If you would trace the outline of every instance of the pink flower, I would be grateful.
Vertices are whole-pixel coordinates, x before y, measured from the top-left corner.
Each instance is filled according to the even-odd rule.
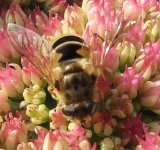
[[[142,14],[143,7],[142,6],[140,2],[142,0],[127,0],[129,1],[124,1],[123,6],[124,15],[127,20],[138,20],[139,16],[143,15]]]
[[[35,140],[33,142],[37,149],[37,150],[41,150],[43,145],[44,139],[47,133],[46,131],[38,129],[37,127],[36,129],[35,129],[38,136],[39,137]]]
[[[91,33],[96,33],[104,39],[112,39],[117,30],[117,29],[119,25],[122,20],[122,13],[120,9],[115,9],[114,3],[111,2],[113,1],[105,0],[99,0],[101,1],[95,0],[91,0],[93,1],[89,1],[86,7],[86,11],[88,18],[89,22],[88,20],[87,27],[88,25]]]
[[[53,129],[58,129],[58,128],[62,129],[66,129],[68,124],[66,119],[64,115],[63,116],[62,112],[53,110],[54,111],[49,112],[51,113],[51,117],[50,118],[52,119],[51,126]]]
[[[10,62],[17,61],[19,59],[19,55],[14,48],[10,43],[8,37],[7,31],[6,28],[3,28],[2,32],[1,30],[0,33],[0,42],[1,40],[0,49],[0,53],[1,53],[0,57],[0,61],[3,62]]]
[[[62,35],[62,24],[61,20],[63,20],[59,17],[61,16],[55,15],[54,17],[50,15],[49,16],[48,22],[44,25],[44,30],[43,28],[44,34],[44,35],[49,36],[51,36],[52,38],[59,37],[57,36]]]
[[[22,73],[22,78],[24,83],[28,86],[30,86],[32,84],[36,84],[40,86],[40,87],[44,87],[46,84],[45,79],[44,81],[43,77],[41,77],[37,69],[32,65],[24,60],[22,60],[22,66],[23,64]]]
[[[130,24],[126,32],[125,34],[124,32],[124,39],[127,40],[127,41],[132,43],[136,46],[137,50],[140,50],[141,49],[143,44],[145,44],[145,41],[146,29],[143,29],[143,22],[142,18],[139,18],[135,24]]]
[[[145,126],[143,127],[144,133],[144,138],[137,136],[137,137],[139,144],[139,145],[141,148],[140,150],[158,150],[160,147],[160,141],[158,133],[159,135],[158,131],[157,133],[149,132],[147,127]],[[139,150],[138,148],[136,149]]]
[[[30,12],[29,17],[30,20],[32,21],[38,32],[39,33],[43,35],[43,31],[46,23],[47,25],[48,21],[48,17],[42,10],[41,11],[39,7],[37,7],[32,11],[34,12]],[[31,23],[30,22],[30,27],[35,30],[35,29],[32,25],[31,27]],[[29,27],[29,24],[28,25]]]
[[[24,20],[26,19],[26,15],[23,11],[20,6],[13,3],[11,4],[10,5],[10,9],[7,11],[5,19],[6,20],[6,24],[10,23],[14,23],[18,24],[22,26],[24,26]]]
[[[22,80],[22,72],[20,66],[16,64],[6,64],[6,68],[1,67],[0,70],[0,86],[3,91],[6,92],[9,97],[13,97],[13,98],[22,96],[22,95],[24,88],[24,84]]]
[[[0,114],[5,113],[3,112],[8,112],[10,109],[10,99],[9,101],[8,97],[5,92],[2,91],[4,90],[0,90],[0,105],[4,107],[0,107]]]
[[[159,113],[160,105],[160,96],[159,92],[160,88],[160,81],[158,80],[156,81],[147,81],[143,84],[141,89],[140,90],[141,97],[140,100],[140,104],[143,106],[147,107],[147,108],[152,110],[158,113]]]
[[[138,75],[136,72],[135,67],[129,68],[126,67],[125,71],[123,72],[125,73],[116,73],[113,80],[113,83],[116,87],[117,92],[118,90],[119,95],[124,94],[122,93],[126,93],[129,97],[130,98],[132,99],[136,97],[137,96],[137,92],[139,89],[143,80],[142,81],[143,77],[142,79],[142,74],[139,73]]]
[[[128,138],[134,140],[136,140],[136,136],[141,137],[143,137],[143,132],[144,134],[143,129],[143,125],[141,120],[141,116],[138,116],[132,119],[128,119],[125,121],[124,122],[124,129],[122,129],[122,137],[124,138]]]
[[[64,16],[64,20],[62,22],[63,25],[62,28],[64,34],[76,34],[80,36],[82,35],[85,29],[86,22],[87,18],[82,8],[77,6],[78,5],[74,5],[72,6],[68,6],[66,10],[65,11]]]
[[[20,118],[22,117],[12,117],[14,116],[11,113],[7,116],[6,120],[7,121],[3,123],[1,129],[1,141],[6,149],[9,150],[11,150],[16,149],[17,145],[22,142],[27,142],[27,130],[26,125],[22,119]]]
[[[93,117],[94,127],[94,131],[95,133],[100,135],[101,134],[108,136],[112,134],[113,128],[111,120],[112,118],[110,114],[100,113],[95,113]]]
[[[66,4],[66,0],[46,0],[45,7],[50,11],[48,12],[54,13],[58,13],[62,15],[63,15],[64,12],[66,8],[65,2]]]
[[[154,42],[149,42],[148,46],[147,44],[144,50],[140,56],[136,59],[135,63],[136,71],[141,73],[143,78],[144,78],[145,82],[146,81],[151,77],[158,71],[158,67],[160,66],[160,60],[159,62],[160,55],[159,51],[160,45],[160,40],[156,41],[158,42],[152,43]]]

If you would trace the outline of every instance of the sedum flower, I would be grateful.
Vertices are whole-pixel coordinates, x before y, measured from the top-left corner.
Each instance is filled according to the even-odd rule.
[[[54,133],[51,131],[48,133],[47,133],[44,139],[43,146],[42,150],[51,150],[49,149],[58,150],[60,149],[65,150],[69,150],[69,146],[67,141],[61,132],[62,131],[58,131]]]
[[[87,19],[85,14],[83,10],[78,6],[76,5],[72,5],[74,6],[68,6],[64,14],[64,20],[62,22],[63,25],[62,28],[64,34],[71,34],[82,35],[85,29],[86,22],[86,18]]]
[[[117,31],[118,27],[120,24],[122,20],[122,13],[121,9],[115,9],[114,3],[112,3],[112,1],[107,0],[102,0],[98,1],[96,0],[92,0],[88,2],[85,10],[88,18],[88,20],[87,27],[88,25],[91,33],[96,33],[101,37],[104,39],[111,40]]]
[[[114,150],[114,145],[113,141],[109,138],[105,137],[107,138],[105,138],[101,141],[100,146],[101,150]]]
[[[16,149],[17,145],[22,142],[27,142],[28,138],[27,140],[27,131],[26,124],[24,122],[21,118],[22,117],[15,118],[17,117],[13,117],[13,115],[11,113],[7,116],[6,120],[7,121],[3,123],[1,127],[1,142],[2,142],[4,147],[8,150],[11,150]]]
[[[120,43],[118,44],[116,49],[118,50],[119,54],[119,60],[120,58],[119,63],[119,67],[123,69],[124,68],[127,66],[125,65],[129,66],[133,65],[134,60],[136,55],[136,49],[134,45],[133,44],[126,41],[122,42],[124,43]]]
[[[141,0],[140,1],[136,0],[127,0],[129,1],[124,1],[123,5],[124,17],[128,20],[133,20],[131,21],[135,20],[138,20],[139,17],[143,15],[143,8],[140,2]]]
[[[6,94],[3,90],[0,90],[0,105],[3,107],[0,107],[0,114],[2,114],[2,113],[10,111],[11,107],[10,104],[10,100],[9,100],[7,95]]]
[[[55,43],[54,42],[60,37],[63,36],[62,25],[62,18],[60,16],[56,15],[54,17],[50,15],[49,14],[49,18],[47,24],[45,24],[45,26],[43,30],[43,34],[51,40],[51,42]]]
[[[138,136],[137,137],[139,144],[136,148],[136,150],[159,150],[160,148],[160,141],[158,133],[154,132],[149,132],[147,127],[144,126],[144,138],[142,138]]]
[[[143,129],[143,125],[141,120],[141,116],[137,116],[134,118],[130,119],[126,119],[124,122],[124,126],[122,130],[122,136],[121,134],[122,138],[126,139],[124,138],[126,138],[130,140],[136,141],[136,136],[141,137],[143,137],[143,132],[144,134]]]
[[[106,114],[102,113],[96,113],[93,118],[94,126],[94,132],[97,134],[102,134],[108,136],[112,134],[113,130],[112,120],[111,115]]]
[[[43,88],[42,89],[39,85],[35,84],[36,85],[31,86],[28,88],[24,89],[23,94],[23,95],[25,102],[29,104],[30,103],[39,105],[40,104],[44,103],[46,99],[46,94]]]
[[[141,50],[139,49],[143,48],[143,44],[145,44],[146,29],[143,29],[143,22],[142,18],[139,18],[136,22],[136,23],[131,24],[130,22],[127,28],[127,25],[126,27],[126,31],[123,35],[125,36],[123,38],[127,41],[131,43],[133,43],[137,50]],[[136,52],[139,53],[139,51]]]
[[[66,0],[46,0],[45,7],[50,13],[55,13],[62,14],[62,16],[66,8],[66,4],[65,6],[66,2]]]
[[[114,86],[115,86],[118,93],[120,93],[117,95],[121,95],[125,93],[126,93],[130,99],[132,99],[136,97],[137,96],[137,92],[139,89],[141,85],[143,80],[141,79],[143,79],[141,74],[139,73],[138,75],[136,72],[135,67],[130,68],[132,67],[127,68],[126,66],[124,73],[115,73],[113,81]]]
[[[158,80],[156,81],[147,81],[145,82],[140,90],[141,95],[140,102],[141,105],[148,108],[149,109],[150,109],[158,113],[158,111],[160,107],[160,97],[159,93],[160,87],[160,81]]]
[[[22,72],[20,66],[16,64],[7,64],[5,68],[1,67],[0,70],[0,86],[3,91],[7,93],[6,94],[10,97],[15,98],[20,97],[23,92],[24,88],[24,84],[22,80]]]
[[[23,11],[19,5],[13,3],[11,4],[10,5],[10,9],[7,11],[5,19],[6,23],[6,24],[11,23],[15,23],[19,25],[24,26],[24,20],[26,19],[26,15]]]
[[[132,115],[133,111],[133,107],[132,100],[127,96],[129,95],[124,94],[120,96],[116,95],[119,93],[115,90],[112,90],[113,95],[112,95],[111,99],[111,103],[109,107],[109,110],[112,115],[122,119],[127,117],[131,115]]]
[[[157,72],[160,62],[159,61],[160,55],[159,51],[160,45],[160,40],[159,40],[154,43],[153,42],[149,42],[149,43],[144,49],[144,50],[141,55],[137,58],[135,64],[135,68],[137,72],[141,72],[142,76],[144,79],[146,81]]]
[[[22,78],[24,83],[28,86],[30,86],[36,84],[37,86],[44,87],[46,84],[45,80],[41,77],[39,73],[36,69],[37,68],[33,67],[30,63],[24,63],[26,62],[22,60],[22,66],[23,64],[22,73]]]
[[[34,143],[30,142],[26,143],[22,142],[23,143],[19,144],[18,143],[17,150],[37,150],[36,145],[35,147]]]
[[[153,20],[148,20],[143,24],[143,28],[147,29],[146,30],[146,42],[151,40],[153,42],[157,41],[159,39],[160,31],[159,33],[160,23],[158,19],[153,19],[155,20],[151,19]]]
[[[36,124],[41,124],[47,122],[49,119],[49,109],[43,104],[38,105],[32,104],[31,104],[27,105],[27,107],[26,114],[30,117],[32,122]]]
[[[1,55],[0,56],[0,62],[6,62],[4,63],[9,62],[17,61],[19,59],[19,55],[16,51],[14,47],[10,44],[8,37],[8,34],[6,28],[3,28],[1,32],[0,30],[0,40],[1,42],[0,47],[0,51]]]
[[[63,112],[52,110],[48,113],[50,113],[50,117],[52,121],[51,121],[50,125],[52,129],[67,129],[68,125],[67,121],[65,117],[62,113]]]
[[[48,17],[42,10],[41,11],[39,7],[35,7],[35,8],[31,13],[30,11],[29,18],[32,23],[33,21],[34,26],[35,26],[37,31],[38,31],[39,34],[43,35],[43,31],[45,27],[45,24],[49,23],[48,22]]]

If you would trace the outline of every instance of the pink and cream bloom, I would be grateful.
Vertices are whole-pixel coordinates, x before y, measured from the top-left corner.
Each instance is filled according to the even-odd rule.
[[[63,114],[61,113],[63,112],[53,110],[52,109],[49,113],[51,120],[50,127],[53,129],[65,129],[63,130],[67,129],[68,125],[67,120]]]
[[[26,143],[22,142],[23,143],[19,144],[18,143],[17,150],[37,150],[36,145],[35,147],[34,143],[30,142]]]
[[[123,39],[124,39],[129,42],[134,44],[136,48],[138,54],[141,48],[143,48],[143,44],[144,45],[146,41],[145,42],[146,33],[146,29],[143,28],[143,21],[142,17],[140,18],[136,21],[136,23],[131,24],[130,21],[128,25],[126,25],[126,29],[127,28],[125,33],[122,34]]]
[[[115,7],[113,3],[111,1],[107,0],[99,0],[101,1],[96,0],[92,0],[88,2],[85,10],[88,18],[88,21],[87,26],[89,26],[90,32],[95,33],[96,33],[101,37],[104,39],[111,40],[116,32],[117,32],[118,26],[121,24],[122,20],[122,13],[121,9],[115,9]]]
[[[159,50],[160,46],[160,40],[159,40],[154,43],[153,42],[149,42],[144,49],[144,50],[140,56],[135,60],[135,67],[137,72],[141,72],[142,75],[145,80],[146,81],[157,72],[160,65],[160,54]]]
[[[42,10],[41,11],[39,7],[36,7],[32,12],[31,11],[29,15],[29,19],[32,23],[33,21],[33,23],[37,30],[39,34],[43,35],[43,31],[45,27],[45,24],[49,23],[48,22],[48,17]]]
[[[113,130],[114,124],[112,124],[112,120],[113,121],[111,116],[110,114],[98,113],[99,112],[95,113],[93,117],[94,127],[94,132],[99,135],[102,134],[106,136],[110,136],[112,134]]]
[[[131,119],[127,119],[123,122],[124,126],[122,130],[122,138],[127,139],[134,140],[132,141],[137,141],[137,137],[136,139],[137,136],[141,138],[143,138],[144,131],[143,130],[143,124],[141,120],[141,116],[139,115],[140,116],[136,116],[136,117]]]
[[[66,10],[65,11],[64,16],[64,20],[62,20],[62,25],[63,23],[62,29],[64,34],[75,34],[81,36],[83,33],[84,32],[87,19],[86,15],[82,9],[82,8],[76,5],[72,5],[74,6],[68,6]]]
[[[63,15],[64,12],[66,8],[66,0],[46,0],[45,4],[46,10],[47,8],[49,12],[52,13],[57,13]]]
[[[3,144],[4,148],[8,149],[6,150],[11,150],[16,149],[17,145],[21,143],[22,142],[26,142],[28,141],[27,136],[27,128],[25,123],[20,116],[18,117],[14,117],[10,112],[9,115],[6,117],[6,121],[2,124],[1,129],[1,141]]]
[[[44,87],[46,84],[45,80],[43,79],[35,67],[29,63],[22,59],[22,66],[23,64],[22,71],[22,78],[24,83],[28,86],[30,86],[36,84],[41,87]]]
[[[24,21],[27,17],[25,13],[23,11],[19,5],[13,3],[13,4],[10,5],[10,9],[7,11],[5,19],[6,23],[6,24],[11,23],[15,23],[19,25],[24,26]]]
[[[87,130],[77,124],[71,123],[70,123],[68,127],[69,129],[69,131],[65,132],[64,135],[65,139],[67,140],[69,145],[69,149],[78,150],[96,150],[96,144],[92,144],[94,145],[92,147],[91,144],[88,140],[88,134],[90,138],[90,135],[89,135]]]
[[[63,36],[62,25],[62,18],[60,16],[56,14],[55,16],[49,15],[49,16],[47,24],[45,24],[43,31],[44,36],[45,36],[51,40],[51,42],[52,42],[54,43],[56,39],[62,36]]]
[[[136,72],[135,67],[133,67],[127,68],[126,66],[124,73],[116,73],[114,76],[113,83],[115,87],[118,92],[118,95],[125,94],[123,93],[127,94],[130,99],[132,99],[136,97],[137,95],[137,93],[141,85],[143,80],[142,81],[143,77],[142,79],[142,74],[139,73],[138,75]]]
[[[3,67],[0,68],[0,86],[3,91],[10,97],[15,98],[21,97],[24,89],[24,84],[22,80],[22,71],[19,65],[17,64],[6,64],[6,67],[5,68]]]
[[[7,112],[11,110],[10,101],[8,98],[8,97],[4,91],[2,90],[0,90],[0,105],[3,107],[0,107],[0,114],[4,114],[2,113]]]
[[[111,97],[111,103],[108,107],[109,110],[108,110],[111,115],[112,113],[112,115],[117,117],[123,119],[132,115],[133,111],[133,106],[132,101],[128,96],[127,94],[124,94],[120,96],[118,96],[118,91],[115,89],[116,90],[112,90],[112,94],[113,94]]]
[[[159,111],[160,107],[160,96],[159,92],[160,88],[160,81],[158,80],[156,81],[147,81],[143,84],[141,89],[140,90],[141,97],[140,100],[140,104],[145,107],[146,107],[151,110],[158,113],[159,115],[160,113]]]
[[[8,35],[7,30],[5,27],[1,30],[0,31],[0,42],[1,40],[0,49],[0,54],[1,52],[0,58],[0,62],[6,62],[4,63],[8,62],[12,62],[15,61],[15,62],[19,59],[19,55],[16,51],[14,47],[10,44]]]
[[[139,2],[142,0],[126,0],[128,1],[124,1],[123,6],[124,15],[125,19],[132,21],[139,20],[137,19],[141,16],[143,16],[143,7],[141,3]]]
[[[144,132],[144,138],[137,136],[138,142],[139,144],[136,148],[136,150],[159,150],[160,148],[160,140],[159,133],[157,132],[149,132],[147,127],[144,126],[143,128]]]

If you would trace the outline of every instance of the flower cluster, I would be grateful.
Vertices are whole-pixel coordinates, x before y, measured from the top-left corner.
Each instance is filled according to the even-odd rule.
[[[98,149],[105,150],[160,150],[160,144],[160,66],[160,2],[156,0],[117,0],[113,1],[109,0],[46,0],[1,0],[0,5],[0,103],[0,149],[13,150],[55,150],[59,149],[70,150],[94,150]],[[89,48],[90,56],[92,66],[90,69],[90,64],[85,68],[92,70],[96,76],[93,93],[93,100],[96,105],[93,113],[84,117],[76,118],[67,117],[63,114],[61,100],[55,98],[63,99],[63,93],[57,91],[62,85],[58,82],[50,83],[45,78],[49,76],[51,79],[60,75],[60,68],[46,67],[41,66],[42,70],[38,70],[38,67],[33,62],[43,62],[48,61],[48,56],[41,57],[40,53],[45,49],[42,41],[38,43],[36,38],[32,38],[34,44],[28,45],[27,50],[22,45],[28,43],[20,36],[16,35],[15,43],[7,29],[8,23],[13,23],[30,30],[52,44],[58,39],[66,35],[71,35],[81,37],[84,41],[84,45]],[[35,51],[32,61],[29,63],[23,54],[30,55],[31,51]],[[51,66],[58,60],[59,54],[52,59]],[[72,103],[66,110],[72,112]],[[36,50],[36,44],[41,48]],[[80,48],[77,53],[82,53]],[[44,71],[47,75],[43,76]],[[59,93],[58,97],[55,93]],[[40,60],[35,60],[40,57]],[[79,109],[78,106],[75,110]]]

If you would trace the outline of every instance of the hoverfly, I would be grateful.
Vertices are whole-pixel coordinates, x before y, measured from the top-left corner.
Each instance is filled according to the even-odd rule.
[[[15,24],[8,24],[8,33],[10,42],[15,49],[16,49],[18,53],[34,66],[40,73],[42,77],[46,80],[49,86],[49,90],[52,95],[58,100],[57,109],[62,111],[66,117],[77,118],[81,119],[88,115],[90,115],[94,113],[98,104],[94,101],[95,83],[98,75],[97,72],[100,69],[93,66],[94,63],[92,58],[92,54],[88,46],[84,44],[84,40],[80,37],[73,35],[64,36],[60,38],[52,45],[49,41],[32,31]],[[103,61],[106,54],[107,53],[103,52],[101,61]],[[120,23],[119,27],[122,25]],[[117,32],[115,36],[119,33]]]

